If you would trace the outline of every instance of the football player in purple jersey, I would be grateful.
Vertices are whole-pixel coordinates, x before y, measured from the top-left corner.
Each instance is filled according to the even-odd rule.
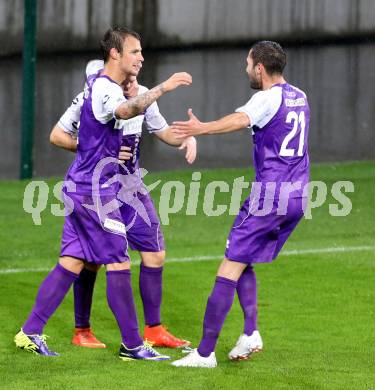
[[[127,229],[127,239],[131,248],[139,252],[142,260],[140,268],[139,286],[144,310],[145,325],[144,338],[153,343],[154,346],[176,348],[190,345],[187,341],[176,337],[161,324],[160,311],[162,299],[162,275],[165,256],[164,238],[161,230],[160,223],[155,207],[149,194],[135,191],[134,195],[139,201],[145,215],[138,215],[134,205],[124,202],[120,208],[121,213]],[[193,163],[196,156],[196,141],[194,137],[188,137],[182,140],[175,137],[161,113],[155,101],[145,112],[129,120],[121,122],[123,138],[119,159],[125,164],[121,169],[123,175],[136,176],[142,181],[139,171],[140,143],[142,132],[143,121],[148,131],[164,142],[180,149],[186,148],[186,158],[189,163]],[[91,348],[104,348],[105,344],[96,338],[90,326],[90,315],[93,292],[98,266],[87,263],[74,285],[75,330],[72,342],[76,345]],[[68,150],[75,151],[77,147],[78,131],[78,126],[83,99],[83,93],[79,93],[74,99],[71,105],[62,116],[51,132],[50,139],[53,144]],[[138,84],[136,77],[131,76],[122,84],[125,97],[129,99],[147,91],[146,87]],[[86,68],[86,76],[89,77],[103,69],[103,61],[95,60],[89,62]]]
[[[48,348],[43,330],[48,320],[62,302],[66,294],[83,269],[85,262],[106,265],[107,293],[108,304],[113,313],[119,328],[122,340],[118,357],[125,361],[136,360],[148,360],[157,361],[170,359],[158,353],[149,343],[143,341],[139,333],[138,323],[131,284],[130,264],[127,249],[126,229],[118,205],[117,194],[121,183],[112,179],[119,174],[118,157],[122,140],[121,128],[117,127],[118,121],[135,117],[141,113],[162,95],[184,85],[191,85],[192,77],[184,72],[174,74],[164,82],[145,93],[128,100],[124,96],[121,85],[128,76],[137,76],[142,66],[143,58],[139,34],[126,28],[117,27],[106,32],[100,44],[105,65],[103,71],[88,78],[83,104],[81,110],[79,140],[76,156],[66,175],[63,196],[68,214],[65,218],[59,262],[41,284],[32,311],[14,340],[17,347],[40,355],[51,356],[59,355]]]
[[[257,300],[256,279],[253,265],[259,263],[272,262],[277,256],[284,244],[303,216],[307,198],[307,186],[309,179],[308,137],[310,116],[308,101],[304,92],[286,82],[283,76],[283,71],[286,64],[286,54],[278,43],[270,41],[262,41],[253,45],[248,55],[246,72],[249,76],[251,88],[258,90],[245,105],[239,108],[232,114],[211,122],[201,122],[189,108],[189,120],[184,122],[174,122],[172,127],[177,136],[185,137],[191,135],[208,135],[232,132],[248,127],[252,129],[253,143],[253,158],[256,177],[250,194],[242,206],[229,234],[224,259],[219,268],[212,292],[208,299],[203,324],[203,335],[198,347],[185,357],[171,364],[180,367],[216,367],[217,363],[214,351],[221,328],[231,307],[236,290],[244,315],[244,333],[240,336],[236,345],[229,353],[229,358],[233,360],[247,359],[251,353],[262,349],[263,345],[257,326]]]

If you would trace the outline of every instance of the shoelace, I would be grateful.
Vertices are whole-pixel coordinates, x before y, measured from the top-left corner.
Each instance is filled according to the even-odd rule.
[[[155,355],[159,355],[156,350],[153,349],[153,344],[146,340],[145,340],[143,344],[144,348],[148,351]]]
[[[50,336],[45,335],[47,334],[43,334],[41,335],[29,335],[32,336],[37,337],[41,340],[41,344],[48,350],[48,345],[47,347],[46,339]]]
[[[148,343],[147,344],[152,346],[153,347],[155,343],[154,341],[148,340],[147,337],[144,341],[144,343]]]
[[[43,335],[39,335],[39,337],[43,345],[48,349],[48,347],[46,341],[46,339],[50,336],[45,335],[47,334],[41,334]]]

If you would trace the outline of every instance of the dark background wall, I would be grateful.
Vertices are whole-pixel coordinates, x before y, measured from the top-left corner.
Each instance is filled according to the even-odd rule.
[[[167,47],[203,44],[218,44],[250,41],[265,37],[293,41],[331,38],[340,38],[375,35],[375,0],[188,0],[38,0],[38,46],[39,52],[96,50],[101,35],[109,26],[118,24],[130,26],[141,33],[144,47]],[[16,54],[22,52],[23,8],[23,0],[0,0],[0,55]]]

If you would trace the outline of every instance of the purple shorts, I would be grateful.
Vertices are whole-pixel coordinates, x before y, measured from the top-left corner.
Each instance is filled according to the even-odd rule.
[[[278,201],[271,200],[270,208],[270,212],[263,216],[255,214],[254,210],[251,210],[250,197],[248,197],[242,206],[235,220],[228,237],[225,257],[230,260],[248,264],[270,262],[276,258],[286,241],[297,225],[303,216],[303,212],[306,202],[306,198],[291,198],[288,202],[287,211],[278,216]],[[259,203],[259,209],[262,210],[264,200]]]
[[[165,248],[163,235],[160,226],[160,221],[150,195],[138,193],[131,204],[123,204],[120,209],[123,221],[126,226],[128,244],[132,250],[148,252],[156,252],[163,251]]]
[[[127,249],[127,242],[125,226],[122,219],[118,203],[114,196],[106,196],[96,197],[80,195],[73,193],[67,195],[63,193],[64,202],[67,210],[74,210],[65,219],[62,235],[62,239],[60,256],[71,256],[89,262],[100,264],[122,263],[129,260]],[[114,207],[112,212],[103,212],[103,208],[98,207],[99,201],[105,205],[112,200]],[[93,209],[88,209],[82,205],[90,205]]]

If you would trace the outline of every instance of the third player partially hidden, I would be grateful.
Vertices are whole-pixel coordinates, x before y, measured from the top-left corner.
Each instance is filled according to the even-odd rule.
[[[286,55],[278,42],[262,41],[255,44],[248,54],[246,71],[249,75],[251,88],[259,90],[248,102],[233,113],[215,121],[203,123],[189,110],[189,120],[185,122],[174,122],[173,131],[179,136],[214,134],[232,132],[248,127],[252,128],[254,145],[253,158],[257,184],[243,204],[229,234],[224,260],[220,265],[212,292],[208,299],[203,324],[203,335],[198,347],[185,357],[172,363],[176,367],[216,367],[215,346],[225,319],[232,305],[236,290],[244,315],[244,332],[228,355],[231,360],[247,359],[252,352],[262,349],[263,343],[257,328],[257,301],[256,280],[253,264],[273,261],[301,219],[306,201],[306,190],[309,179],[308,137],[310,114],[306,94],[299,89],[287,83],[282,75],[286,62]]]

